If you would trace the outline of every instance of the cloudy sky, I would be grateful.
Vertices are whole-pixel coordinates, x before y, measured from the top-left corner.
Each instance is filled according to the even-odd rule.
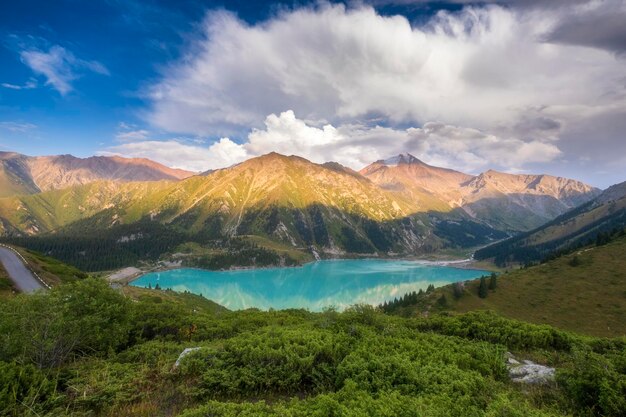
[[[70,153],[79,156],[115,154],[151,158],[171,166],[200,171],[222,167],[271,151],[300,155],[317,162],[334,160],[356,169],[376,160],[406,151],[431,164],[477,173],[491,168],[511,172],[546,173],[577,178],[601,187],[626,180],[626,0],[530,0],[474,1],[380,0],[336,2],[302,1],[126,1],[23,1],[4,4],[0,21],[0,148],[33,155]]]

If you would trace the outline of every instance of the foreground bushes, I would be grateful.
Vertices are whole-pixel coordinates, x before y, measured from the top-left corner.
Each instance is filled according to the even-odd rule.
[[[183,415],[187,417],[214,416],[550,416],[562,415],[599,416],[626,416],[626,341],[621,339],[597,339],[583,338],[548,327],[522,323],[484,312],[453,316],[406,319],[382,314],[370,306],[356,306],[342,313],[331,310],[316,314],[301,310],[221,312],[207,313],[183,303],[160,298],[158,292],[132,301],[100,281],[91,279],[63,286],[43,295],[19,296],[0,305],[0,416],[40,415],[63,416],[128,416]],[[519,356],[537,358],[558,367],[557,383],[545,389],[521,389],[509,381],[503,356],[510,349]],[[202,348],[187,356],[176,369],[173,365],[182,349],[193,346]]]

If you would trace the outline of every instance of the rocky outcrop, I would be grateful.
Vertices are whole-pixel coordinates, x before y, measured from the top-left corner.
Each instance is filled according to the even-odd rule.
[[[507,366],[511,380],[518,383],[533,385],[544,385],[554,381],[555,375],[555,368],[537,364],[529,360],[524,360],[520,361],[514,358],[512,354],[507,353]]]

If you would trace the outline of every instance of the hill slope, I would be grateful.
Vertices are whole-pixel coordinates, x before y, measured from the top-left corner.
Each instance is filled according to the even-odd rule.
[[[475,253],[475,259],[484,259],[493,258],[498,265],[513,262],[524,263],[538,261],[555,251],[562,250],[586,244],[597,239],[598,235],[626,227],[626,182],[610,187],[595,199],[564,214],[536,229],[480,250]]]
[[[131,159],[114,156],[109,157],[99,156],[84,158],[79,158],[69,155],[31,157],[15,153],[0,152],[0,197],[22,194],[31,194],[104,180],[110,180],[127,182],[134,181],[180,180],[194,175],[194,173],[182,170],[169,168],[150,160],[137,158]]]
[[[573,253],[536,266],[511,271],[498,277],[496,291],[489,291],[486,298],[478,297],[479,280],[466,282],[462,297],[457,299],[454,295],[454,286],[442,287],[420,298],[416,305],[398,309],[398,313],[410,314],[426,311],[450,310],[461,313],[477,310],[488,309],[508,317],[540,324],[548,324],[563,329],[595,336],[609,337],[626,336],[626,253],[626,236],[620,236],[606,245],[585,247]],[[437,302],[444,293],[446,298],[446,307],[441,307]]]

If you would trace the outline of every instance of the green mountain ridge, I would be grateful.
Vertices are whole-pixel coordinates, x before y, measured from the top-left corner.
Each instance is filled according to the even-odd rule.
[[[594,199],[570,211],[535,229],[479,250],[475,254],[475,258],[480,260],[493,258],[497,264],[537,262],[557,251],[570,250],[596,240],[604,234],[623,229],[626,225],[626,181],[610,187]]]

